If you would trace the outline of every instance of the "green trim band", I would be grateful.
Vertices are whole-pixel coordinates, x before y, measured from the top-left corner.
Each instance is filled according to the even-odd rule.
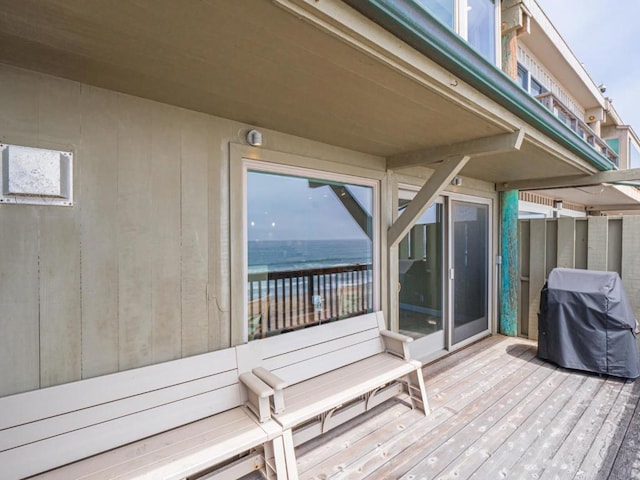
[[[522,89],[509,77],[479,54],[464,40],[411,0],[343,0],[349,5],[440,65],[491,99],[597,168],[602,171],[615,170],[615,165],[606,157],[594,149],[544,106]]]

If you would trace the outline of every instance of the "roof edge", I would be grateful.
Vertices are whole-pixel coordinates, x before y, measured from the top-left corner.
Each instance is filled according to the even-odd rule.
[[[414,2],[410,0],[395,0],[391,2],[383,0],[343,0],[349,5],[452,73],[491,99],[589,163],[599,170],[604,171],[615,169],[615,165],[585,142],[580,137],[539,102],[522,89],[507,75],[479,54],[464,40]]]

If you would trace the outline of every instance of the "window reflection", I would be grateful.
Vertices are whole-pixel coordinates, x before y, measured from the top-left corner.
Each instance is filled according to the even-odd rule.
[[[496,38],[495,9],[495,4],[494,0],[467,0],[467,19],[468,31],[467,37],[469,42],[480,54],[493,63],[495,63]]]
[[[454,0],[416,0],[416,3],[421,6],[431,14],[443,23],[453,29],[454,25]]]
[[[251,340],[373,311],[373,190],[371,186],[357,185],[312,178],[254,171],[247,173],[247,190],[248,274],[247,285],[248,337]]]

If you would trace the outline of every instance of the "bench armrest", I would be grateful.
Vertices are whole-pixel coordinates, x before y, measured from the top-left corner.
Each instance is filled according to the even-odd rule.
[[[380,332],[385,344],[385,349],[387,352],[405,359],[406,360],[410,360],[410,355],[408,347],[408,343],[414,341],[411,337],[387,330],[381,330]]]
[[[285,407],[284,404],[284,390],[288,385],[287,383],[275,374],[262,367],[257,367],[252,370],[253,374],[270,386],[274,390],[273,401],[273,410],[275,414],[279,414],[283,412]]]
[[[242,384],[246,387],[248,399],[246,405],[258,418],[260,422],[264,422],[270,419],[269,397],[274,396],[274,391],[272,388],[251,372],[245,372],[240,375],[239,378]]]

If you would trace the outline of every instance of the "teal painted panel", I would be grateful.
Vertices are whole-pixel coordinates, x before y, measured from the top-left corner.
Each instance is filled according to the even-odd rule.
[[[504,335],[517,336],[518,314],[518,292],[520,280],[518,256],[518,190],[501,192],[500,196],[501,214],[502,263],[501,272],[500,307],[499,330]]]
[[[617,138],[612,138],[614,139],[610,139],[606,140],[606,142],[609,146],[616,154],[620,154],[619,145],[619,139]]]

